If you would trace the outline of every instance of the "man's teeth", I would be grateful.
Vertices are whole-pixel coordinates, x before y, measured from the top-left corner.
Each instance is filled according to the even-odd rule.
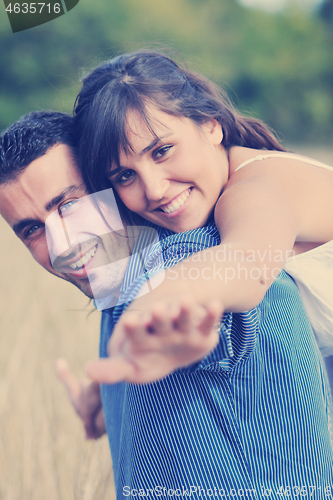
[[[94,246],[96,247],[94,247],[88,252],[78,260],[75,262],[68,265],[74,270],[79,269],[81,269],[91,258],[96,253],[97,247],[97,245]]]
[[[163,212],[167,213],[171,213],[180,208],[185,202],[189,196],[191,191],[191,189],[189,189],[168,205],[165,207],[160,207]]]

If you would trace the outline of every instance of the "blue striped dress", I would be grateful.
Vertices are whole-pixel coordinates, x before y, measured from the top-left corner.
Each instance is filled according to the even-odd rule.
[[[200,362],[179,370],[158,382],[141,385],[128,384],[102,385],[101,392],[107,430],[112,457],[117,498],[140,496],[156,498],[187,497],[199,498],[216,497],[277,498],[333,498],[333,445],[330,415],[330,394],[322,362],[314,336],[304,311],[296,285],[283,270],[258,307],[245,313],[228,313],[223,316],[218,345],[212,353]],[[159,269],[161,254],[167,268],[193,253],[219,243],[219,235],[214,224],[182,234],[175,234],[159,229],[160,243],[150,250],[145,271],[149,275]],[[100,352],[101,357],[107,357],[107,345],[113,328],[125,307],[123,304],[102,313]],[[134,260],[128,270],[125,299],[132,300],[145,279],[142,275],[135,278],[136,272]]]

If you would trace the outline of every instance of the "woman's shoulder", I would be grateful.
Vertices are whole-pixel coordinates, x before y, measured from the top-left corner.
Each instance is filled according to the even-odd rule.
[[[230,221],[234,220],[235,203],[240,214],[242,209],[250,218],[248,208],[253,213],[257,212],[256,222],[265,220],[267,229],[270,220],[271,225],[278,224],[289,224],[289,228],[294,228],[296,241],[313,242],[326,242],[333,239],[333,229],[331,224],[333,213],[333,168],[312,159],[289,152],[258,150],[240,147],[230,148],[229,156],[230,168],[230,177],[219,202],[219,208],[225,220],[226,213],[230,213]],[[282,213],[285,219],[282,223]],[[257,226],[253,225],[254,232]]]
[[[255,163],[262,160],[270,160],[271,165],[275,164],[281,166],[284,164],[289,167],[290,163],[296,161],[298,165],[302,163],[304,164],[311,165],[315,167],[319,167],[326,170],[333,171],[333,167],[311,158],[295,153],[288,151],[264,150],[260,150],[236,146],[230,149],[229,153],[230,173],[232,174],[241,170],[248,165]],[[280,161],[283,160],[283,163]]]
[[[230,172],[231,174],[235,172],[237,168],[245,162],[251,161],[255,161],[256,157],[266,152],[265,150],[261,150],[255,149],[239,146],[234,146],[230,148],[228,155],[229,157]]]

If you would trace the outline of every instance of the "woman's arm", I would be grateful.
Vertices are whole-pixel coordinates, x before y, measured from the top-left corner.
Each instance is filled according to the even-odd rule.
[[[185,296],[204,307],[213,300],[219,300],[223,306],[224,310],[238,312],[248,310],[258,305],[264,296],[268,288],[280,272],[292,249],[297,236],[301,231],[300,209],[297,208],[297,201],[291,196],[292,186],[284,182],[281,175],[264,175],[253,168],[245,175],[235,174],[217,203],[215,211],[216,224],[221,235],[220,245],[199,252],[183,260],[172,268],[165,270],[165,279],[153,292],[136,300],[130,307],[134,309],[148,312],[159,301],[177,304]]]
[[[156,290],[156,295],[144,298],[136,306],[145,308],[149,299],[151,308],[153,302],[164,297],[175,301],[186,294],[203,306],[215,299],[220,300],[225,310],[236,312],[248,310],[258,305],[288,259],[292,255],[295,242],[315,242],[319,244],[333,239],[333,172],[294,160],[282,161],[273,157],[250,165],[232,175],[215,208],[215,221],[221,237],[220,245],[198,253],[166,271],[164,282]]]
[[[213,306],[220,315],[225,311],[246,311],[258,305],[283,266],[297,238],[307,241],[323,241],[328,238],[332,227],[329,221],[333,213],[333,183],[319,176],[311,167],[301,171],[305,178],[300,182],[299,162],[292,166],[291,175],[274,160],[266,160],[259,167],[255,165],[243,173],[232,177],[216,206],[215,213],[216,223],[222,237],[221,244],[197,253],[165,271],[165,279],[158,287],[148,294],[134,301],[120,319],[110,343],[111,358],[103,360],[103,364],[90,366],[89,375],[96,380],[113,382],[123,380],[140,383],[154,381],[176,369],[199,360],[196,348],[199,342],[202,358],[215,347],[217,339],[211,322],[202,333],[190,320],[186,335],[180,335],[175,322],[171,320],[168,311],[175,310],[184,299],[190,301],[193,311],[200,307],[207,311]],[[164,369],[156,377],[156,367]],[[312,190],[315,184],[320,184],[320,189]],[[207,317],[215,319],[211,311]],[[177,357],[174,352],[181,353],[185,355]]]

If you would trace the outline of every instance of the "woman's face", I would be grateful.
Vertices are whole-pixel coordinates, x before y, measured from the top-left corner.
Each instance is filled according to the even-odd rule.
[[[179,118],[160,111],[152,105],[148,109],[156,136],[147,127],[141,118],[135,112],[128,115],[128,138],[133,150],[128,154],[120,152],[120,169],[113,165],[110,175],[110,179],[123,202],[131,210],[149,221],[176,232],[184,232],[204,225],[212,213],[216,202],[228,178],[228,161],[226,153],[221,145],[222,131],[218,122],[211,120],[200,127],[188,118]]]

